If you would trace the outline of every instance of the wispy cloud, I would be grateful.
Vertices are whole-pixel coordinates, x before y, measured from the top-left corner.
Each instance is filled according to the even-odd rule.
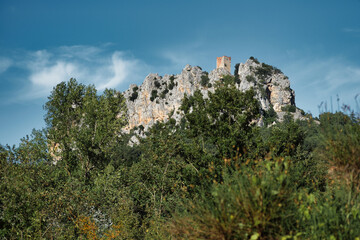
[[[314,113],[318,114],[317,105],[324,101],[328,101],[328,109],[330,112],[331,96],[334,100],[337,95],[339,95],[342,103],[354,105],[354,98],[360,91],[360,66],[354,64],[342,58],[338,57],[339,58],[319,59],[313,59],[299,60],[286,66],[286,72],[290,78],[292,87],[296,90],[296,103],[301,107]]]
[[[0,73],[6,71],[10,65],[14,64],[19,70],[27,73],[26,82],[23,89],[21,89],[17,95],[18,100],[41,98],[49,95],[52,88],[62,81],[66,81],[73,77],[80,82],[87,84],[95,84],[98,90],[103,90],[106,88],[116,88],[125,83],[129,83],[137,81],[145,76],[147,68],[145,63],[135,58],[128,53],[120,51],[111,51],[105,46],[99,47],[78,45],[76,46],[64,46],[53,49],[48,49],[30,52],[17,53],[12,56],[13,60],[9,58],[0,58]]]
[[[166,51],[162,52],[162,57],[170,61],[171,65],[172,66],[178,68],[184,67],[185,65],[191,63],[189,62],[194,61],[194,58],[190,55],[193,55],[182,51],[174,51],[164,50]]]
[[[6,71],[7,71],[7,70],[13,63],[11,59],[3,57],[0,57],[0,74]]]
[[[360,28],[343,28],[344,33],[345,32],[352,33],[360,33]]]
[[[102,71],[106,76],[105,72],[110,72],[112,76],[106,81],[101,83],[99,86],[99,89],[111,88],[117,86],[121,83],[126,81],[128,79],[134,79],[134,77],[138,77],[139,76],[137,70],[141,69],[142,65],[143,65],[140,60],[134,59],[127,59],[124,53],[122,52],[117,52],[119,51],[112,53],[111,61],[111,65],[105,67]],[[100,77],[103,74],[99,74]],[[97,81],[100,82],[100,79]]]
[[[168,47],[164,49],[159,50],[159,56],[167,61],[167,64],[164,64],[164,70],[166,73],[177,72],[182,69],[188,64],[193,65],[202,65],[206,62],[208,62],[209,54],[211,57],[211,50],[207,49],[203,49],[204,45],[204,41],[201,37],[191,42],[180,44],[180,45]]]
[[[32,84],[31,88],[27,95],[23,95],[27,98],[35,98],[42,97],[48,95],[50,90],[57,84],[63,81],[70,79],[74,73],[78,72],[78,68],[75,64],[61,61],[58,61],[52,65],[39,69],[36,66],[36,70],[33,70],[29,78]]]

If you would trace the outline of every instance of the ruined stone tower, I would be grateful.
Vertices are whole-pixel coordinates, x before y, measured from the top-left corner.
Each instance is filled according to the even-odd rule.
[[[217,67],[215,68],[223,68],[230,72],[231,72],[231,57],[223,56],[221,57],[217,57]]]

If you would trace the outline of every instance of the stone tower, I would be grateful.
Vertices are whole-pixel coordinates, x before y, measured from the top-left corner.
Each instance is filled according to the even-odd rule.
[[[217,57],[217,67],[215,68],[223,68],[230,72],[231,72],[231,57],[223,56],[221,57]]]

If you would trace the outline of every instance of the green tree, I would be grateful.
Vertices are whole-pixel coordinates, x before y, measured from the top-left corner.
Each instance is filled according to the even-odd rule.
[[[29,138],[28,134],[26,137],[22,138],[20,143],[18,147],[13,148],[12,154],[12,161],[24,163],[26,164],[40,162],[40,161],[49,162],[51,159],[48,149],[48,144],[46,135],[47,133],[46,129],[38,130],[33,129]]]
[[[54,88],[45,105],[47,112],[45,120],[49,129],[48,138],[53,147],[60,149],[56,152],[62,160],[66,162],[66,168],[70,171],[79,166],[88,176],[93,168],[104,168],[109,162],[111,158],[111,150],[116,144],[118,139],[121,134],[121,128],[127,123],[125,99],[123,95],[113,90],[106,89],[102,95],[98,96],[95,87],[91,85],[87,86],[80,84],[74,79],[70,79],[69,83],[63,82],[59,84]]]
[[[193,96],[189,97],[185,96],[181,108],[185,114],[185,119],[193,136],[203,136],[210,139],[220,152],[222,157],[232,157],[233,149],[243,149],[251,132],[252,121],[259,117],[259,107],[258,102],[254,97],[255,94],[253,90],[242,92],[235,87],[233,77],[226,76],[223,81],[219,83],[214,93],[208,92],[208,99],[204,98],[200,91],[195,92]]]

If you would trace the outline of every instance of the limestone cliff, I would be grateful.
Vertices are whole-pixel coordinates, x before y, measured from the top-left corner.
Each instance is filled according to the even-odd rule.
[[[206,96],[208,91],[214,92],[215,82],[221,79],[223,76],[232,74],[223,68],[215,69],[209,73],[205,72],[199,67],[193,67],[187,64],[180,74],[160,76],[157,74],[149,74],[145,79],[141,86],[131,84],[129,89],[124,92],[128,109],[129,123],[125,130],[129,130],[136,126],[142,125],[146,130],[157,121],[166,121],[170,113],[178,121],[182,113],[178,110],[181,104],[184,94],[191,95],[198,89]],[[292,111],[295,118],[302,118],[300,111],[295,106],[295,93],[290,87],[290,82],[286,76],[278,69],[266,64],[261,64],[256,59],[252,58],[237,66],[236,82],[236,87],[242,91],[252,88],[256,90],[256,98],[260,101],[262,112],[267,111],[272,107],[278,115],[279,119],[281,120],[290,106],[294,106]],[[261,118],[258,123],[261,125]]]

